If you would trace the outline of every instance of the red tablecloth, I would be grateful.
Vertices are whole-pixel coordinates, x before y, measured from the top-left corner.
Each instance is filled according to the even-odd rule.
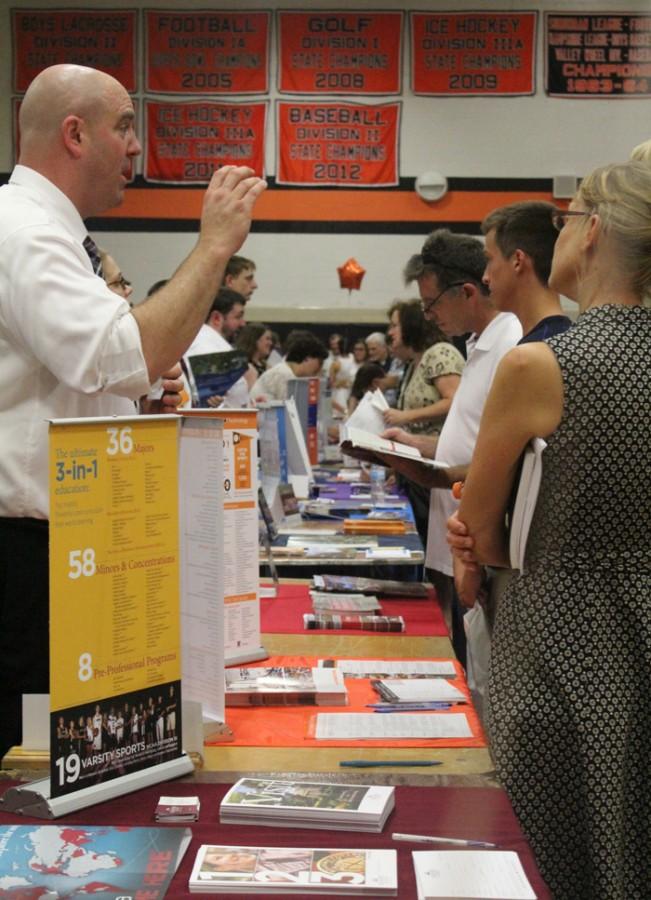
[[[305,631],[303,623],[303,614],[313,612],[311,600],[309,593],[310,587],[306,585],[279,585],[278,598],[261,598],[261,633],[273,633],[356,634],[355,630],[337,630]],[[447,636],[448,632],[433,589],[431,589],[426,599],[419,600],[379,598],[382,609],[380,614],[390,616],[402,616],[405,621],[406,631],[393,633],[398,635],[405,634],[412,636]]]
[[[531,851],[522,833],[505,793],[497,788],[396,787],[396,806],[381,834],[309,829],[292,829],[219,824],[219,804],[229,786],[220,784],[198,784],[182,781],[163,783],[69,815],[53,823],[5,813],[0,816],[0,825],[40,824],[111,825],[155,826],[153,814],[159,795],[199,795],[201,802],[200,821],[191,825],[193,840],[165,896],[170,900],[185,900],[192,896],[188,890],[188,879],[197,850],[202,843],[215,843],[288,847],[323,847],[397,849],[399,883],[398,900],[413,900],[417,897],[411,851],[425,849],[427,845],[396,842],[391,839],[392,832],[441,835],[494,842],[504,849],[517,851],[538,900],[548,900],[551,896],[538,871]],[[226,900],[238,899],[243,894],[218,894]],[[268,899],[279,894],[255,894]],[[0,780],[0,795],[7,788]]]

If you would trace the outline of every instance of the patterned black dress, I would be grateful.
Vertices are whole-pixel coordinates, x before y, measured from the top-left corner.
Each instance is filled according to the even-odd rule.
[[[556,900],[637,900],[651,896],[651,310],[610,305],[586,311],[571,331],[548,340],[562,371],[565,396],[564,415],[544,454],[542,485],[527,548],[526,572],[514,580],[501,601],[495,625],[489,699],[488,732],[497,769]]]

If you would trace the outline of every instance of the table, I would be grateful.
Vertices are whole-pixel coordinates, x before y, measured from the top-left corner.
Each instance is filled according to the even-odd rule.
[[[499,788],[408,787],[398,786],[395,793],[396,806],[381,834],[374,834],[301,828],[293,829],[219,824],[219,803],[227,788],[222,784],[211,783],[199,776],[145,789],[75,813],[58,820],[56,824],[134,825],[154,826],[153,812],[160,793],[176,795],[199,795],[201,802],[200,821],[191,825],[193,840],[168,890],[167,900],[187,900],[190,895],[187,888],[188,879],[197,850],[202,843],[215,843],[288,847],[325,847],[394,849],[398,852],[399,900],[416,900],[416,893],[411,851],[435,846],[392,841],[391,833],[441,834],[450,837],[470,838],[498,843],[501,849],[516,850],[539,900],[548,900],[551,896],[543,881],[505,793]],[[43,821],[5,813],[0,818],[0,825],[38,823]],[[359,784],[360,778],[337,777],[337,781]],[[227,900],[242,894],[219,894]],[[267,897],[279,895],[260,894],[255,896]],[[4,786],[0,780],[0,794]]]

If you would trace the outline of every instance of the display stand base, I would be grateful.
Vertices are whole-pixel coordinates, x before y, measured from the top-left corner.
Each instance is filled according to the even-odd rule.
[[[194,771],[194,766],[190,758],[185,753],[178,758],[96,785],[81,789],[70,794],[54,798],[50,796],[50,779],[48,778],[11,788],[0,798],[0,812],[8,812],[33,817],[51,819],[57,818],[86,807],[91,806],[163,781],[171,780]]]

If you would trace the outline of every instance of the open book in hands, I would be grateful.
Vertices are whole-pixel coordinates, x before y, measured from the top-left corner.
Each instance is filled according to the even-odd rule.
[[[344,453],[348,452],[348,444],[353,449],[358,448],[369,453],[373,458],[377,454],[403,458],[418,462],[430,468],[441,469],[448,468],[446,464],[423,456],[416,447],[383,438],[376,434],[346,424],[344,434],[345,438],[342,447]],[[385,466],[390,465],[381,455],[371,460]]]

